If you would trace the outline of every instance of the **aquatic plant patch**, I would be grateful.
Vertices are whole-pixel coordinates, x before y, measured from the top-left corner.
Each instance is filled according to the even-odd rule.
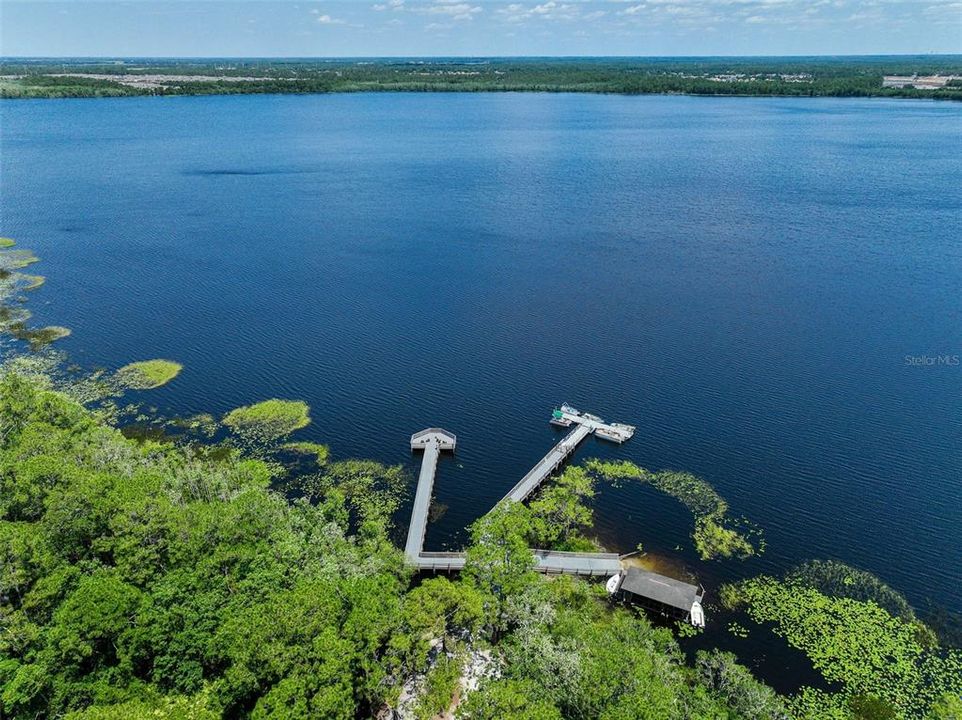
[[[158,388],[173,380],[180,372],[183,366],[175,361],[159,359],[142,361],[128,364],[118,370],[116,376],[121,383],[129,389],[142,390]]]
[[[843,685],[849,698],[871,696],[887,703],[902,718],[921,718],[947,693],[958,692],[962,675],[962,651],[929,645],[931,634],[917,621],[909,621],[893,615],[874,601],[826,595],[795,576],[782,581],[766,575],[723,588],[722,601],[730,608],[742,607],[755,622],[772,624],[774,633],[786,639],[790,645],[806,653],[815,667],[828,681]]]
[[[286,443],[280,446],[280,450],[292,452],[304,455],[313,455],[317,464],[322,465],[326,463],[329,456],[329,446],[317,443],[305,441],[300,442],[294,442]]]
[[[695,527],[692,537],[699,556],[703,559],[710,559],[734,557],[745,558],[760,552],[763,546],[760,540],[757,545],[752,542],[753,536],[759,536],[759,531],[743,520],[733,520],[727,516],[728,504],[707,481],[690,473],[671,471],[652,472],[629,461],[602,461],[598,459],[589,459],[584,466],[590,472],[615,484],[627,480],[649,483],[662,492],[678,500],[691,512],[695,519]]]
[[[916,620],[915,612],[905,597],[871,573],[833,560],[813,560],[801,564],[790,571],[786,577],[790,581],[796,581],[818,590],[824,594],[836,597],[847,597],[858,600],[871,600],[885,609],[891,614],[910,622]]]
[[[0,250],[0,272],[10,272],[21,269],[39,261],[39,258],[32,252],[28,250],[11,250]]]
[[[41,287],[45,282],[46,278],[41,275],[33,275],[24,273],[19,275],[18,279],[23,290],[32,290]]]
[[[21,304],[27,299],[21,295],[23,291],[33,289],[43,284],[42,276],[23,274],[19,270],[39,260],[32,252],[25,250],[16,250],[0,249],[0,332],[8,332],[22,340],[30,340],[31,329],[25,327],[32,314]],[[1,238],[0,248],[10,248],[14,243],[8,238]],[[49,333],[36,335],[39,347],[43,344],[40,340]]]
[[[69,336],[71,333],[70,329],[62,326],[47,326],[39,328],[28,328],[22,323],[16,323],[9,327],[10,333],[16,338],[28,342],[31,348],[36,350],[46,346],[59,339]]]
[[[239,407],[231,411],[224,417],[223,422],[230,429],[247,440],[260,443],[272,442],[308,425],[310,421],[308,405],[302,401],[271,399],[251,405]]]

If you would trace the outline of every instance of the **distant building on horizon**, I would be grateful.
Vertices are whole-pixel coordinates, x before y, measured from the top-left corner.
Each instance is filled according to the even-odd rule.
[[[962,79],[962,77],[953,75],[943,76],[939,75],[931,76],[883,76],[883,87],[888,88],[903,88],[928,89],[933,90],[945,87],[948,82],[952,80]]]

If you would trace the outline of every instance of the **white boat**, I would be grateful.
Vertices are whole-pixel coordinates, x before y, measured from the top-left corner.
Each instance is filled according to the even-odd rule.
[[[560,407],[561,412],[577,416],[581,416],[582,414],[580,411],[566,403],[562,403]]]
[[[623,575],[619,573],[612,576],[607,580],[606,585],[606,589],[609,594],[613,595],[619,590],[621,583]]]
[[[610,426],[602,426],[595,429],[595,433],[599,438],[615,442],[620,444],[629,439],[630,439],[631,435],[622,432]]]
[[[690,613],[690,621],[691,625],[701,628],[705,628],[705,618],[703,609],[700,603],[697,600],[693,602]]]

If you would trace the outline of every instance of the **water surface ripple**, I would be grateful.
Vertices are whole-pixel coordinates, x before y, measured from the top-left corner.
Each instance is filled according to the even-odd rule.
[[[744,572],[778,571],[808,557],[834,557],[873,571],[921,605],[962,606],[962,368],[906,366],[905,355],[962,355],[962,109],[955,105],[908,101],[525,95],[376,94],[2,102],[2,232],[38,252],[48,283],[32,296],[37,320],[74,329],[62,345],[85,364],[117,366],[138,358],[169,357],[185,363],[183,375],[149,399],[174,414],[225,410],[271,396],[304,398],[316,420],[303,436],[331,443],[334,454],[408,463],[407,436],[428,425],[441,425],[459,434],[458,456],[442,460],[436,496],[451,508],[427,535],[430,550],[460,545],[466,524],[488,509],[556,440],[546,415],[561,400],[640,428],[633,442],[617,450],[590,439],[578,456],[602,455],[699,473],[767,533],[768,553],[747,565],[699,570],[711,581]],[[599,535],[614,549],[627,551],[639,542],[697,565],[689,546],[690,519],[678,505],[645,487],[604,488],[596,503]]]

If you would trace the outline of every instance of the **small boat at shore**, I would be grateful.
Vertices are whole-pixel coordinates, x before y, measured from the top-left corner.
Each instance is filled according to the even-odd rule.
[[[692,603],[690,614],[690,624],[699,628],[705,628],[705,617],[702,605],[697,600]]]

